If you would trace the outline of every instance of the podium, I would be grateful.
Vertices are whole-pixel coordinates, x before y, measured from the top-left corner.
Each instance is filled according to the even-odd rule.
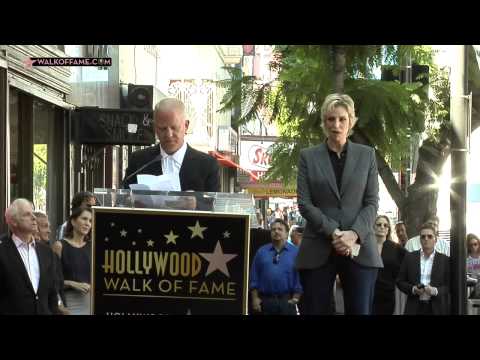
[[[92,258],[91,315],[236,315],[247,314],[248,294],[249,242],[250,227],[256,224],[254,201],[250,194],[142,191],[103,189],[95,189],[95,194],[101,205],[93,208],[92,241]]]

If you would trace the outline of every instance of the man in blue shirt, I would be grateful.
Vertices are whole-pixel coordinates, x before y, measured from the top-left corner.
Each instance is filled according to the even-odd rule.
[[[250,275],[250,287],[252,298],[253,311],[264,314],[293,315],[297,314],[296,306],[299,301],[302,291],[298,273],[294,265],[298,250],[296,246],[287,242],[288,232],[288,224],[282,219],[275,219],[271,225],[271,233],[272,243],[260,247],[254,258]]]

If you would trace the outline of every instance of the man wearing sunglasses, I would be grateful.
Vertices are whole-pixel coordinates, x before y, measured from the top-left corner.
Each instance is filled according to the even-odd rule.
[[[450,256],[450,244],[444,239],[438,237],[439,219],[436,215],[432,216],[428,216],[424,219],[424,223],[428,223],[434,228],[437,239],[435,247],[436,252],[437,252]],[[415,236],[409,240],[405,245],[405,249],[410,252],[420,250],[421,246],[421,242],[419,236]]]
[[[420,237],[421,249],[405,255],[397,280],[397,285],[400,290],[408,295],[405,311],[405,315],[447,315],[449,311],[450,274],[449,267],[449,258],[445,255],[437,251],[435,247],[437,241],[436,228],[430,224],[426,223],[420,228]]]
[[[275,219],[271,225],[271,236],[272,242],[259,248],[253,260],[252,267],[250,274],[250,287],[252,298],[252,309],[256,313],[275,315],[297,315],[297,303],[299,302],[302,291],[298,273],[294,266],[298,250],[296,246],[287,242],[289,226],[283,219]]]

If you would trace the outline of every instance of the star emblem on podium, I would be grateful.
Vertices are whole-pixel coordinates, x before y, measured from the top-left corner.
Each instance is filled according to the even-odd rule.
[[[227,266],[227,262],[228,262],[237,256],[237,254],[224,254],[219,240],[217,242],[213,253],[199,253],[199,255],[206,259],[209,263],[205,276],[207,276],[213,272],[219,270],[228,277],[230,277]]]
[[[163,235],[167,240],[166,244],[167,244],[171,243],[176,244],[176,238],[180,237],[179,236],[174,234],[172,229],[169,234],[165,235]]]
[[[204,239],[203,232],[204,231],[208,228],[206,227],[201,227],[198,220],[197,219],[195,226],[191,226],[187,227],[192,231],[191,239],[195,237],[195,236],[199,236],[202,239]]]

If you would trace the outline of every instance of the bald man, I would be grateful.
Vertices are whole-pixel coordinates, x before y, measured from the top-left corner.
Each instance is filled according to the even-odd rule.
[[[181,191],[220,192],[219,167],[216,159],[209,155],[194,149],[187,144],[184,138],[189,127],[189,123],[183,102],[174,98],[165,98],[156,105],[154,111],[154,122],[155,132],[159,140],[159,144],[132,153],[129,159],[128,165],[123,182],[123,187],[128,189],[130,184],[137,183],[137,174],[149,174],[153,175],[174,174],[179,175]]]

